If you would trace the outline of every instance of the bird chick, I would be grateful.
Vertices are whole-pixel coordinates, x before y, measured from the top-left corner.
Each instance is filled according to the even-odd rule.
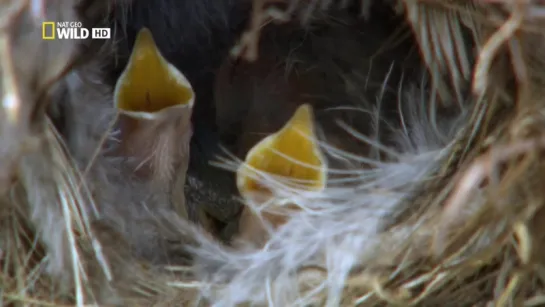
[[[283,195],[277,192],[288,192],[295,193],[307,191],[318,192],[325,188],[327,179],[327,164],[320,149],[315,136],[312,107],[308,104],[303,104],[296,111],[290,120],[277,132],[265,138],[253,147],[248,153],[244,162],[236,172],[237,186],[246,203],[241,214],[238,233],[235,243],[250,242],[259,245],[266,243],[270,231],[284,224],[289,217],[289,214],[300,209],[297,204],[291,202],[286,205],[281,205]]]
[[[82,169],[85,182],[92,195],[102,220],[121,233],[131,246],[136,255],[154,261],[163,262],[170,261],[168,254],[168,230],[163,228],[159,216],[165,212],[182,220],[187,216],[185,206],[184,187],[189,156],[189,144],[192,132],[190,119],[195,97],[192,86],[181,72],[164,59],[148,29],[144,28],[139,32],[129,61],[114,89],[103,83],[95,63],[72,73],[67,79],[68,89],[66,104],[66,140],[70,151]]]
[[[223,153],[215,124],[215,110],[212,97],[215,72],[244,28],[250,13],[251,0],[227,0],[223,1],[205,0],[187,0],[183,1],[169,0],[148,1],[144,0],[124,0],[111,2],[108,26],[116,30],[112,32],[116,41],[115,52],[106,59],[104,82],[113,87],[116,83],[130,57],[137,34],[143,26],[148,28],[153,35],[155,42],[163,57],[185,75],[191,84],[197,101],[192,110],[193,133],[190,146],[191,154],[185,189],[188,203],[188,216],[193,221],[212,221],[209,228],[223,228],[223,221],[232,220],[240,210],[240,204],[237,198],[233,174],[210,165],[210,160]],[[202,215],[201,206],[214,206],[213,219]],[[96,6],[96,0],[85,0],[88,6]],[[94,14],[89,18],[92,22],[101,23]]]
[[[317,124],[315,133],[320,143],[329,149],[323,151],[331,169],[360,169],[364,163],[353,159],[346,159],[346,152],[363,157],[369,156],[373,147],[353,131],[361,132],[377,143],[380,136],[366,132],[377,131],[376,127],[383,126],[376,114],[383,118],[389,109],[396,109],[398,86],[407,61],[400,60],[398,65],[392,64],[391,58],[403,58],[410,54],[405,45],[389,46],[386,42],[392,32],[378,16],[368,21],[362,21],[348,11],[318,14],[305,26],[296,19],[282,24],[269,24],[261,29],[259,44],[259,55],[256,61],[248,62],[243,59],[227,58],[217,73],[214,93],[215,97],[216,121],[221,140],[227,149],[242,160],[261,139],[280,130],[301,105],[308,104],[312,107]],[[203,209],[209,214],[217,217],[218,208],[211,205]],[[344,176],[341,172],[331,173],[331,179]]]
[[[189,153],[189,142],[192,132],[190,118],[195,99],[193,90],[185,76],[163,58],[156,46],[151,33],[148,29],[144,28],[139,32],[131,57],[125,70],[118,80],[114,94],[114,99],[115,106],[120,112],[118,121],[121,141],[118,154],[134,158],[141,164],[136,167],[148,170],[153,178],[163,184],[172,180],[174,168],[179,173],[186,173]]]

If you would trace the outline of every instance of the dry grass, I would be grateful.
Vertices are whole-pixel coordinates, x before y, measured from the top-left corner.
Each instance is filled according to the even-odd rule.
[[[427,1],[405,0],[403,12],[412,25],[433,78],[439,102],[455,96],[461,102],[470,80],[474,98],[470,101],[471,115],[439,169],[433,171],[435,180],[425,181],[418,187],[418,195],[406,200],[404,213],[378,235],[383,245],[352,268],[342,293],[342,305],[382,306],[386,305],[457,306],[537,306],[545,305],[545,212],[544,165],[541,160],[545,143],[545,53],[545,37],[541,29],[545,18],[545,10],[535,1],[523,0],[501,1]],[[11,170],[18,179],[0,199],[0,297],[3,305],[82,305],[95,301],[105,305],[160,306],[184,306],[198,301],[200,289],[218,291],[227,284],[199,279],[199,267],[156,268],[133,258],[117,237],[106,226],[92,223],[81,206],[92,203],[92,197],[82,188],[81,177],[46,118],[30,124],[19,119],[13,129],[5,125],[8,110],[4,107],[0,140],[39,138],[38,144],[24,154],[0,153],[0,171],[7,165],[19,165]],[[324,266],[307,265],[297,271],[301,297],[329,278]],[[251,60],[257,53],[251,42],[259,38],[254,30],[243,38],[244,48]],[[317,305],[334,304],[324,289],[310,294]],[[207,243],[198,231],[188,226],[174,224],[179,232]],[[19,95],[19,102],[34,110],[39,94]],[[3,100],[9,95],[7,66],[2,64]],[[284,14],[271,13],[255,20],[256,29],[268,19]],[[42,232],[59,232],[58,242],[47,241]],[[471,28],[472,37],[461,36],[461,27]],[[5,163],[4,157],[22,157],[21,161]],[[474,49],[479,53],[473,66],[470,56]],[[413,229],[408,239],[400,234],[408,229]],[[7,186],[10,181],[1,177],[3,186]],[[5,49],[1,49],[0,56],[7,57]],[[30,24],[30,15],[24,15],[25,21]]]

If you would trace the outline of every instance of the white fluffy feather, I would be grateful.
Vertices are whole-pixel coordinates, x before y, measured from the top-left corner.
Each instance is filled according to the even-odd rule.
[[[346,160],[351,161],[356,165],[362,162],[372,162],[373,168],[351,170],[354,185],[332,179],[324,192],[303,194],[285,190],[277,191],[278,198],[287,199],[302,206],[304,210],[293,215],[288,223],[271,233],[271,238],[266,246],[259,250],[240,251],[220,246],[202,236],[201,246],[194,250],[197,261],[197,270],[203,280],[208,281],[211,286],[203,291],[203,295],[210,299],[215,307],[232,306],[245,302],[258,305],[279,306],[303,306],[312,303],[312,295],[303,296],[296,272],[306,267],[317,266],[327,273],[326,282],[313,285],[313,291],[327,291],[327,306],[339,306],[347,277],[350,271],[373,257],[375,251],[389,247],[381,246],[380,235],[382,229],[391,216],[400,210],[403,201],[414,193],[417,186],[431,175],[445,156],[454,137],[463,122],[464,114],[437,119],[439,126],[427,114],[427,93],[423,90],[419,91],[414,87],[400,98],[400,105],[404,106],[400,118],[402,125],[394,131],[394,143],[388,148],[381,144],[381,140],[362,139],[379,150],[388,151],[390,158],[372,161],[366,157],[360,157],[346,153],[340,153]],[[395,235],[402,240],[409,236],[412,228]],[[327,152],[335,149],[325,147]]]

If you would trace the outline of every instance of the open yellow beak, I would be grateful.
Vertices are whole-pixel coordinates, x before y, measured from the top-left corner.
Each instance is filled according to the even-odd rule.
[[[115,106],[123,113],[136,117],[145,118],[156,118],[159,113],[167,108],[176,107],[192,107],[194,102],[194,93],[192,87],[186,77],[172,65],[166,61],[159,51],[154,41],[152,34],[149,29],[144,28],[138,33],[133,50],[126,68],[118,80],[115,88],[114,99]]]
[[[327,178],[327,166],[317,142],[315,135],[313,119],[313,111],[311,105],[305,104],[298,108],[293,116],[280,131],[264,139],[252,148],[247,155],[244,163],[237,172],[237,185],[240,193],[245,197],[256,192],[268,192],[266,185],[266,179],[260,182],[252,177],[256,175],[261,172],[276,176],[283,177],[283,180],[287,180],[289,185],[302,190],[315,191],[321,190],[325,187]]]

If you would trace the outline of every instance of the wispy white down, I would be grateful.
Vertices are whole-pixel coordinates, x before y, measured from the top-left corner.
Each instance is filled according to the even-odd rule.
[[[328,298],[325,306],[339,306],[347,275],[353,268],[363,266],[375,256],[375,252],[389,247],[381,246],[379,235],[394,214],[402,209],[402,201],[413,194],[421,182],[431,176],[445,156],[466,116],[463,112],[432,118],[427,114],[430,110],[427,92],[414,86],[399,97],[400,117],[388,120],[382,118],[377,122],[386,123],[373,128],[380,131],[359,136],[362,142],[368,142],[383,158],[374,158],[339,152],[333,153],[357,165],[365,164],[371,166],[349,169],[350,179],[330,179],[328,186],[322,193],[301,193],[285,190],[277,191],[278,199],[286,199],[299,205],[304,209],[294,214],[286,224],[271,233],[271,238],[263,249],[255,250],[237,250],[217,244],[204,236],[200,238],[201,245],[195,249],[197,273],[211,286],[203,290],[202,294],[211,300],[214,307],[227,307],[246,302],[255,305],[280,306],[304,306],[312,303],[314,294],[325,291]],[[302,292],[300,277],[295,273],[302,269],[312,267],[328,275]],[[365,135],[391,135],[387,140],[375,139]],[[411,229],[395,235],[402,240],[410,235]],[[331,153],[336,150],[324,144],[324,152]],[[375,111],[375,116],[380,117],[380,112]],[[349,133],[357,134],[347,127]]]

